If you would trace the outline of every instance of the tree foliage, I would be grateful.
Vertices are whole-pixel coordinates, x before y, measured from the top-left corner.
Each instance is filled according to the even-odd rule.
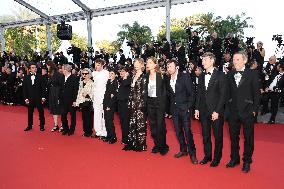
[[[88,43],[86,37],[79,36],[78,34],[74,33],[72,35],[72,41],[71,39],[70,43],[75,45],[77,47],[81,48],[81,50],[86,51],[87,49]]]
[[[152,37],[152,33],[150,28],[148,26],[142,25],[142,26],[136,21],[135,21],[132,26],[128,24],[124,24],[121,26],[122,30],[117,33],[118,40],[118,43],[122,44],[123,40],[126,39],[130,41],[134,41],[140,44],[144,44],[150,42],[151,42]]]
[[[115,44],[112,42],[105,40],[101,40],[103,41],[98,41],[97,40],[96,45],[99,49],[103,49],[107,52],[111,54],[114,54],[118,49],[115,48]]]
[[[239,36],[242,40],[244,33],[244,29],[248,28],[252,28],[254,27],[248,23],[251,19],[250,17],[246,17],[246,13],[242,13],[234,16],[227,16],[225,19],[220,16],[216,16],[212,13],[208,12],[210,13],[204,14],[197,14],[181,19],[171,19],[171,40],[186,40],[187,36],[185,30],[188,27],[192,27],[199,32],[201,36],[205,37],[212,34],[215,30],[218,33],[219,37],[224,38],[229,34],[233,34]],[[158,35],[159,39],[165,36],[166,30],[164,22],[161,27]]]

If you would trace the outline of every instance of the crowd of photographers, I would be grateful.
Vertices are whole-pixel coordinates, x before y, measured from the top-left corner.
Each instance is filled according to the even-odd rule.
[[[203,71],[200,57],[206,52],[211,52],[216,56],[215,68],[226,73],[233,69],[232,59],[232,55],[236,52],[243,50],[247,51],[248,59],[247,67],[256,70],[259,74],[260,89],[262,94],[261,108],[260,113],[263,115],[269,112],[272,113],[269,123],[275,123],[275,117],[277,113],[279,105],[283,106],[284,102],[283,91],[284,85],[283,81],[284,63],[283,59],[279,60],[273,55],[269,57],[269,60],[266,64],[264,60],[265,54],[265,50],[261,41],[257,42],[256,47],[254,45],[253,38],[247,38],[246,44],[241,44],[240,40],[236,37],[229,35],[224,39],[219,38],[215,31],[210,37],[205,40],[201,40],[197,31],[190,31],[191,35],[186,43],[178,41],[168,42],[165,38],[160,42],[156,42],[142,45],[130,40],[127,45],[131,48],[132,53],[132,57],[126,56],[121,48],[116,56],[109,54],[103,50],[97,51],[90,49],[86,52],[73,45],[67,50],[67,54],[73,55],[73,63],[69,62],[62,51],[54,54],[53,61],[57,66],[60,73],[63,64],[71,64],[73,69],[71,72],[80,78],[80,70],[90,67],[90,63],[99,58],[104,59],[106,63],[105,68],[109,67],[113,69],[118,73],[122,67],[126,67],[130,70],[134,70],[132,61],[136,58],[142,58],[146,61],[148,57],[158,57],[160,69],[162,73],[166,74],[166,62],[173,58],[177,60],[179,64],[179,70],[190,74],[195,85],[198,86],[198,77]],[[38,72],[43,76],[48,83],[48,71],[45,62],[51,58],[46,54],[42,56],[35,53],[30,61],[27,56],[21,57],[16,56],[13,52],[7,53],[2,51],[0,59],[0,100],[2,104],[13,105],[23,105],[24,101],[22,95],[22,84],[24,76],[28,73],[28,64],[31,62],[36,62],[38,67]],[[92,57],[87,55],[92,53]],[[267,104],[271,104],[269,109]],[[270,81],[276,79],[276,81]]]

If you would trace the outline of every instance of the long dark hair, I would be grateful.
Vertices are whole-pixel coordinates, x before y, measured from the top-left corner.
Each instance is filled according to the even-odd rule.
[[[49,62],[48,60],[46,64],[49,66],[48,73],[48,75],[51,76],[53,75],[54,71],[58,70],[57,66],[55,64],[52,60],[49,60]]]

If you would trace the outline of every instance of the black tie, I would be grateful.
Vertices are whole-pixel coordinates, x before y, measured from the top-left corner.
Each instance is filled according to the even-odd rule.
[[[206,72],[205,75],[211,75],[211,72]]]
[[[243,75],[243,71],[236,71],[236,73],[241,73],[239,74]]]

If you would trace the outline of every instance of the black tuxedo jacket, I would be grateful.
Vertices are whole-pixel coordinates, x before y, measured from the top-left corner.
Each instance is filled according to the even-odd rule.
[[[107,107],[108,108],[109,108],[113,110],[114,112],[115,105],[117,98],[117,93],[118,83],[116,79],[111,82],[109,79],[106,85],[106,90],[104,96],[103,103],[103,107],[105,111]],[[113,97],[110,96],[113,95]]]
[[[201,116],[206,116],[211,115],[214,111],[222,115],[224,112],[224,107],[226,102],[227,86],[225,75],[224,73],[215,69],[214,70],[209,81],[207,90],[206,91],[205,82],[205,75],[206,74],[202,73],[199,78],[199,83],[197,89],[196,106],[196,110],[199,110]]]
[[[172,89],[170,85],[170,81],[171,77],[168,78],[166,86],[168,95],[170,98],[172,105],[173,108],[174,106],[185,110],[189,110],[192,106],[194,102],[194,97],[195,95],[192,81],[190,75],[187,73],[179,72],[177,76],[177,78],[175,86],[175,93]]]
[[[72,105],[76,100],[79,87],[79,82],[77,78],[77,77],[72,74],[67,78],[66,83],[65,81],[65,77],[62,77],[62,80],[64,81],[61,82],[62,84],[60,96],[60,101],[62,105]]]
[[[127,101],[129,98],[130,91],[131,87],[131,77],[129,76],[128,75],[127,79],[123,80],[123,79],[120,80],[119,85],[117,96],[118,101],[119,100],[123,100]]]
[[[227,74],[228,84],[229,84],[228,91],[228,106],[230,111],[229,115],[233,115],[237,113],[239,113],[240,118],[245,118],[252,114],[252,112],[257,112],[258,110],[259,105],[260,101],[260,91],[258,77],[258,73],[253,70],[248,69],[246,68],[243,73],[242,76],[239,86],[237,86],[235,80],[234,76],[236,72],[232,71]]]
[[[26,99],[36,101],[41,101],[42,98],[46,98],[46,83],[43,78],[40,74],[36,74],[34,82],[34,85],[32,85],[32,83],[31,74],[24,76],[23,85],[23,93],[24,99]]]
[[[161,73],[156,73],[156,94],[158,102],[159,108],[160,111],[165,112],[166,94],[166,88],[165,81]],[[149,78],[149,74],[150,73],[146,74],[146,95],[144,96],[148,97],[148,90]]]

